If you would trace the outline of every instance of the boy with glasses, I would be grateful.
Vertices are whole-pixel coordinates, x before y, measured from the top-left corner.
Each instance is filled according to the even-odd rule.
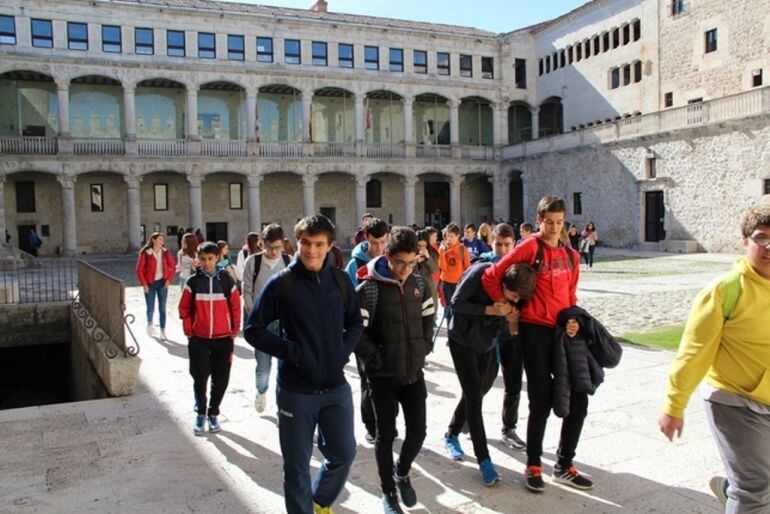
[[[369,261],[357,291],[365,328],[356,353],[363,365],[374,408],[376,421],[375,454],[383,495],[381,500],[385,514],[401,514],[396,487],[405,506],[412,507],[417,503],[416,494],[410,482],[409,473],[413,461],[421,449],[426,433],[426,402],[427,392],[422,370],[427,354],[432,351],[432,337],[435,309],[430,289],[420,274],[413,271],[417,263],[418,240],[415,232],[407,227],[394,227],[390,232],[384,255]],[[398,403],[403,410],[406,427],[406,434],[397,463],[393,463],[393,443],[395,436]]]
[[[669,379],[665,405],[658,421],[661,430],[670,440],[681,435],[684,424],[684,412],[690,396],[705,376],[708,385],[705,395],[706,414],[728,477],[713,477],[710,484],[712,491],[725,505],[725,513],[770,512],[770,377],[770,324],[767,319],[770,308],[770,201],[766,198],[764,202],[748,210],[741,224],[742,242],[746,249],[746,257],[736,262],[731,271],[702,291],[693,304]]]

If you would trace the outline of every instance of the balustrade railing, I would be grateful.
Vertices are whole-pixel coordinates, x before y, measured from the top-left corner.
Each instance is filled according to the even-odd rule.
[[[39,137],[3,136],[0,139],[0,154],[16,154],[39,155],[53,155],[58,152],[57,138]]]
[[[396,144],[374,143],[366,145],[366,157],[375,158],[401,158],[405,157],[405,150],[404,145]]]
[[[100,139],[93,138],[91,139],[72,139],[73,149],[74,155],[120,155],[124,154],[124,141],[118,138]]]
[[[437,159],[446,159],[451,158],[451,145],[416,145],[416,157],[420,158]]]
[[[299,142],[293,142],[276,141],[272,142],[264,142],[259,145],[259,155],[266,157],[302,157],[304,153],[303,143]]]
[[[141,139],[137,141],[137,151],[139,155],[148,156],[184,156],[188,154],[186,140],[182,139],[163,140]]]
[[[494,160],[495,156],[495,152],[494,147],[486,146],[462,146],[462,158],[466,159],[477,160]]]
[[[355,145],[344,143],[331,143],[324,142],[320,143],[314,143],[314,157],[350,157],[355,156]]]
[[[246,145],[246,141],[242,140],[223,140],[203,139],[201,142],[201,155],[212,156],[243,156],[247,155]]]

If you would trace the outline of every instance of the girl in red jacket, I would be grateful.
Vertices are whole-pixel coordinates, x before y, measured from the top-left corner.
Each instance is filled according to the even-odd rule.
[[[154,337],[155,332],[152,324],[155,304],[155,297],[157,294],[160,326],[160,337],[165,340],[166,310],[166,303],[169,284],[175,275],[176,264],[171,254],[164,246],[164,235],[157,232],[152,234],[148,243],[140,250],[136,267],[137,276],[144,290],[147,309],[147,334]]]

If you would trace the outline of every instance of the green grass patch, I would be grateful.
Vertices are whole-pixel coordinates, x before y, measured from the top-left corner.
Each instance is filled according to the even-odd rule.
[[[677,326],[664,327],[645,332],[631,332],[621,335],[618,339],[622,342],[627,342],[647,346],[672,350],[677,350],[684,330],[684,325],[675,325]]]

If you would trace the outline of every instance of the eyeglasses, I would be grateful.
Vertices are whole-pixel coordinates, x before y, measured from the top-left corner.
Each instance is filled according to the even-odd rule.
[[[770,250],[770,237],[763,234],[758,235],[752,235],[748,237],[751,240],[756,244],[762,247],[766,250]]]
[[[395,258],[391,258],[391,260],[394,266],[401,268],[413,268],[418,264],[418,260],[417,259],[410,261],[406,261],[399,259]]]
[[[265,250],[276,251],[282,250],[283,249],[283,245],[282,244],[279,244],[275,245],[265,245]]]

